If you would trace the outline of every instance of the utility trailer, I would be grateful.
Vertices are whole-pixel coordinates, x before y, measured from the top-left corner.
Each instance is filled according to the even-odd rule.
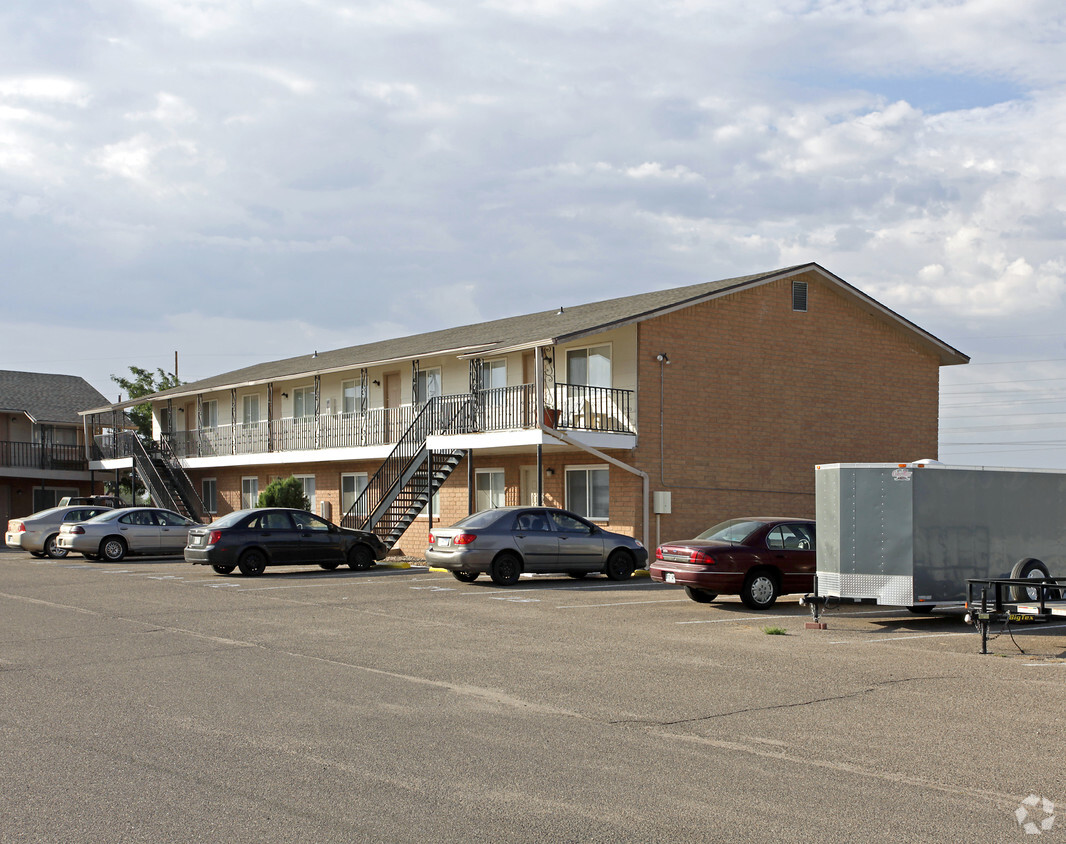
[[[951,466],[927,460],[914,463],[872,464],[829,464],[816,466],[817,563],[814,595],[808,598],[817,622],[819,609],[832,599],[906,607],[916,612],[941,611],[965,613],[969,580],[1010,581],[1001,595],[1020,601],[1037,601],[1044,591],[1024,584],[1046,579],[1053,573],[1066,574],[1066,471]],[[1019,614],[1002,600],[999,612]]]

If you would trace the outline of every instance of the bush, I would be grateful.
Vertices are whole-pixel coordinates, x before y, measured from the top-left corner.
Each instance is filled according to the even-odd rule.
[[[284,479],[278,478],[271,482],[259,495],[258,506],[263,507],[285,507],[306,510],[310,510],[310,502],[304,493],[302,482],[293,476]]]

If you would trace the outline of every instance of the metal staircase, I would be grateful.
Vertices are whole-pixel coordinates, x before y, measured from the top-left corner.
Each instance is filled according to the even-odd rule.
[[[167,442],[143,441],[133,432],[125,432],[120,435],[122,451],[132,457],[135,470],[147,487],[152,499],[158,506],[172,510],[196,521],[202,521],[205,508],[191,481]]]
[[[428,436],[462,432],[472,430],[476,419],[476,400],[470,395],[434,397],[428,401],[401,437],[392,451],[341,521],[342,526],[374,531],[390,550],[463,458],[464,451],[430,452],[426,445]]]

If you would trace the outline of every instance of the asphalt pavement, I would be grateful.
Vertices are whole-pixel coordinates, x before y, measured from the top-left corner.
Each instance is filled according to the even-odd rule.
[[[977,634],[959,620],[859,605],[829,614],[827,630],[806,630],[807,612],[792,598],[759,615],[733,599],[699,606],[675,588],[639,577],[625,583],[536,576],[502,589],[483,579],[469,585],[421,566],[369,570],[268,569],[264,577],[223,576],[177,559],[127,559],[120,563],[38,559],[7,549],[0,553],[0,838],[4,842],[359,842],[1052,841],[1066,836],[1065,778],[1057,738],[1066,700],[1066,625],[1020,626],[990,642],[995,654],[982,656]]]

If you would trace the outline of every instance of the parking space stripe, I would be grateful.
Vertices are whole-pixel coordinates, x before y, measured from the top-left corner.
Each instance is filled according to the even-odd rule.
[[[639,601],[629,601],[606,603],[578,605],[562,605],[556,606],[556,609],[579,609],[635,605],[642,604],[673,603],[687,603],[689,599],[685,598],[683,599],[674,599]]]

